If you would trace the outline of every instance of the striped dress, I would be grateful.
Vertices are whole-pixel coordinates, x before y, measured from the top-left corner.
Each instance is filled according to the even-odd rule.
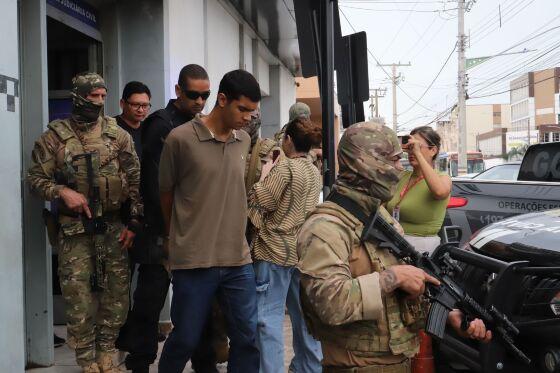
[[[298,261],[296,246],[297,236],[308,212],[314,209],[318,202],[320,191],[322,186],[320,173],[309,157],[292,158],[282,157],[264,179],[254,185],[249,194],[248,201],[248,215],[252,223],[257,228],[257,234],[251,245],[253,259],[266,261],[283,266],[294,266]]]

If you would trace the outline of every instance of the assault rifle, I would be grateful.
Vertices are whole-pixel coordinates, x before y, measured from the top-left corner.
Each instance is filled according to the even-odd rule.
[[[95,273],[90,280],[92,291],[97,292],[103,290],[106,278],[105,267],[105,255],[103,247],[104,235],[107,230],[107,224],[102,216],[102,208],[100,198],[100,190],[98,174],[99,166],[97,163],[94,168],[94,156],[97,156],[97,153],[89,152],[73,156],[73,162],[83,158],[85,160],[86,166],[88,189],[88,204],[92,217],[88,218],[85,214],[82,214],[82,222],[85,233],[94,237],[94,243],[96,251],[95,262]]]
[[[94,170],[93,157],[98,154],[89,152],[77,155],[72,158],[74,162],[82,158],[85,160],[86,166],[88,186],[88,204],[93,218],[87,218],[86,214],[82,214],[82,222],[84,227],[85,233],[94,235],[105,234],[108,226],[102,217],[102,209],[100,199],[100,189],[96,171]]]
[[[379,215],[377,210],[368,217],[355,202],[334,191],[327,199],[345,208],[364,224],[361,238],[362,242],[368,241],[376,243],[379,247],[387,249],[397,258],[408,264],[418,267],[439,280],[441,285],[437,286],[426,282],[426,294],[431,304],[425,329],[428,333],[441,340],[444,336],[448,315],[451,310],[460,309],[464,316],[462,328],[467,329],[470,320],[477,318],[481,319],[510,353],[522,362],[529,365],[532,360],[514,344],[513,336],[519,335],[519,330],[506,316],[493,306],[485,308],[465,292],[452,278],[454,274],[461,271],[461,266],[447,253],[443,254],[440,265],[426,253],[420,253],[407,241],[403,238],[395,228]]]

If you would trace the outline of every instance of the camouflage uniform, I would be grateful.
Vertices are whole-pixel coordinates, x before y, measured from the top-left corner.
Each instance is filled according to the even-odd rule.
[[[112,372],[107,356],[114,352],[114,342],[127,315],[129,299],[129,267],[126,252],[118,241],[124,227],[120,220],[119,210],[126,199],[130,199],[130,216],[135,219],[141,216],[143,207],[139,196],[140,167],[131,136],[119,127],[113,118],[100,116],[102,105],[93,103],[85,99],[92,90],[100,87],[105,88],[102,78],[96,74],[87,73],[74,78],[73,101],[73,113],[71,119],[57,120],[49,123],[47,131],[36,141],[32,154],[32,162],[27,179],[34,193],[58,206],[59,240],[58,245],[59,275],[62,292],[65,299],[69,342],[75,349],[77,362],[87,371],[97,371],[94,365],[97,356],[101,371]],[[86,162],[82,155],[86,153],[91,153],[95,179],[94,185],[99,188],[100,201],[98,209],[89,206],[93,217],[106,224],[106,228],[87,233],[81,216],[65,207],[59,193],[65,187],[71,187],[86,197],[93,186],[88,183]]]
[[[298,237],[298,252],[300,259],[297,267],[301,271],[302,303],[311,333],[322,342],[324,372],[383,372],[406,373],[410,371],[409,358],[417,352],[418,346],[417,330],[421,322],[419,301],[406,301],[394,293],[382,294],[378,274],[389,267],[400,263],[387,249],[381,249],[371,242],[360,242],[363,224],[348,211],[333,202],[327,201],[312,212],[303,226]],[[374,123],[367,122],[353,125],[345,131],[338,148],[339,175],[333,189],[358,204],[367,214],[378,209],[384,218],[396,224],[381,204],[389,200],[394,192],[400,173],[394,166],[393,158],[402,152],[396,136],[390,129]]]

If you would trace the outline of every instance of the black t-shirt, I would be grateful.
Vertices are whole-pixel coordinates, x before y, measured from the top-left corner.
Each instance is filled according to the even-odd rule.
[[[133,140],[134,144],[135,150],[139,159],[141,159],[142,153],[142,125],[135,129],[129,126],[119,114],[115,118],[119,126],[130,134]]]

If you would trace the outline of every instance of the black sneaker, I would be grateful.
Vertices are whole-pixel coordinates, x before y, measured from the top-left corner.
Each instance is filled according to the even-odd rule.
[[[63,346],[66,342],[65,339],[62,338],[57,336],[58,335],[54,334],[54,346],[55,348]]]

